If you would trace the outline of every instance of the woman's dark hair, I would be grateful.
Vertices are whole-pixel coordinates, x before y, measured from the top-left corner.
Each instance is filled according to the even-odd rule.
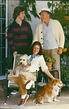
[[[39,53],[37,54],[41,55],[42,53],[42,47],[40,42],[39,41],[35,41],[32,45],[31,49],[31,53],[33,53],[33,49],[35,45],[38,45],[40,48]]]
[[[20,12],[25,11],[24,7],[23,7],[18,6],[14,8],[13,16],[14,20],[15,20],[20,13]]]

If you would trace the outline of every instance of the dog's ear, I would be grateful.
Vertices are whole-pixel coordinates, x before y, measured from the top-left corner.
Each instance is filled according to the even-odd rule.
[[[31,63],[29,59],[27,59],[27,62],[30,66],[31,64]]]
[[[55,80],[57,79],[52,79],[50,82],[51,85],[55,85],[57,81]]]
[[[23,55],[23,56],[28,59],[28,55],[26,54]]]

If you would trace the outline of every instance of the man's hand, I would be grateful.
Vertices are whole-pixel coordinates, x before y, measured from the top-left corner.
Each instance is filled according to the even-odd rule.
[[[58,52],[59,55],[62,54],[63,50],[63,48],[59,47],[57,52]]]

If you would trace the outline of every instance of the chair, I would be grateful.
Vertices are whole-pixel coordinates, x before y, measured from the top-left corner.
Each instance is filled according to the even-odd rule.
[[[8,69],[7,72],[6,77],[6,81],[5,94],[5,98],[4,103],[6,103],[7,99],[7,98],[12,91],[14,90],[18,91],[19,90],[18,85],[16,85],[12,80],[11,82],[8,78],[8,76],[10,73],[12,77],[14,75],[13,72],[15,69],[18,63],[20,56],[22,56],[22,54],[17,54],[17,56],[14,56],[13,63],[13,68],[12,69]]]
[[[7,72],[6,79],[7,81],[6,82],[5,95],[5,99],[4,103],[6,103],[7,99],[7,96],[11,93],[9,92],[13,92],[13,90],[14,90],[18,91],[19,89],[18,85],[16,85],[12,80],[11,82],[8,78],[8,74],[12,74],[10,75],[13,76],[14,75],[13,72],[15,69],[19,61],[20,56],[22,56],[22,54],[17,54],[17,56],[14,56],[13,65],[13,69],[8,69],[8,73]],[[30,92],[28,89],[28,92],[32,93],[32,89],[33,91],[35,89],[36,93],[36,105],[37,103],[37,98],[38,86],[38,82],[44,82],[45,80],[43,77],[43,75],[41,71],[41,69],[38,73],[36,70],[36,77],[35,88],[32,88],[31,87]],[[45,83],[44,84],[45,86]]]

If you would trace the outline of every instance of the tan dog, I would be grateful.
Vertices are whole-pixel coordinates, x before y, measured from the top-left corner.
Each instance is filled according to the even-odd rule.
[[[28,59],[28,55],[24,54],[25,55],[22,55],[19,59],[18,63],[16,64],[18,64],[16,68],[13,70],[11,72],[8,76],[9,81],[10,83],[10,80],[14,82],[17,76],[18,78],[19,74],[23,74],[27,72],[27,67],[30,66]],[[23,75],[25,80],[26,80],[26,79],[25,75]],[[12,83],[12,82],[11,81],[11,83]]]
[[[18,62],[18,64],[14,71],[12,71],[12,73],[8,75],[9,81],[10,84],[10,80],[14,83],[19,75],[22,75],[23,77],[24,84],[25,82],[27,85],[27,82],[32,81],[36,81],[36,76],[34,71],[33,73],[29,71],[31,65],[29,59],[28,55],[25,54],[21,56]],[[33,82],[32,82],[33,84],[35,83]],[[28,88],[27,87],[27,89],[28,89]]]
[[[40,90],[38,92],[38,101],[39,103],[43,103],[48,102],[57,101],[57,99],[56,98],[59,93],[60,90],[63,85],[62,81],[58,79],[54,79],[52,80]]]
[[[36,76],[34,71],[33,74],[30,70],[30,68],[32,68],[29,60],[29,56],[26,54],[25,54],[21,56],[18,63],[18,66],[15,68],[14,73],[17,77],[19,74],[23,74],[23,76],[24,76],[26,81],[29,80],[37,81],[36,80]]]
[[[48,103],[55,101],[59,101],[56,99],[58,94],[59,94],[59,92],[63,85],[62,81],[58,79],[54,79],[52,80],[51,80],[47,83],[49,84],[47,84],[38,91],[37,96],[38,103],[44,104],[42,103],[50,102]],[[34,102],[36,100],[34,96],[33,100],[29,99],[28,101],[33,101]]]
[[[19,65],[25,66],[30,65],[30,61],[28,60],[28,56],[29,55],[25,54],[21,56],[19,61],[18,64]]]
[[[22,74],[23,71],[23,73],[29,71],[27,70],[30,65],[30,63],[28,59],[28,55],[25,54],[21,56],[18,63],[18,66],[16,67],[14,73],[15,71],[15,75],[19,76],[17,75]]]

